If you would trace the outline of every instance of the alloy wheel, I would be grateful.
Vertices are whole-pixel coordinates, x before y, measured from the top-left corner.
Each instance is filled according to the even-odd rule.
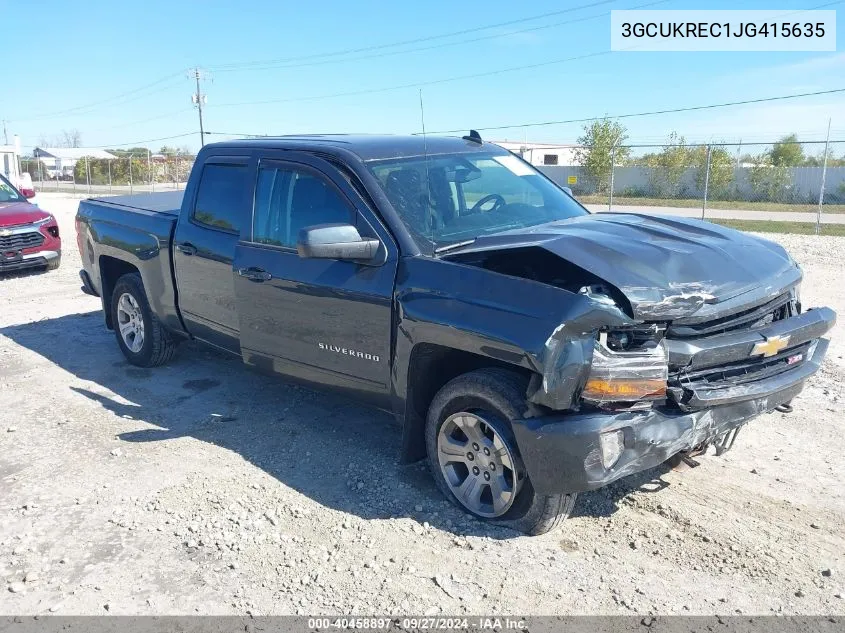
[[[446,419],[439,430],[437,441],[439,466],[448,486],[456,498],[467,510],[482,517],[491,518],[502,516],[510,509],[519,491],[520,481],[514,465],[515,461],[510,449],[497,430],[481,416],[475,413],[459,412]]]
[[[134,353],[140,352],[144,343],[144,325],[142,313],[139,305],[136,299],[130,293],[124,293],[118,298],[117,309],[117,324],[119,331],[124,343],[129,350]]]

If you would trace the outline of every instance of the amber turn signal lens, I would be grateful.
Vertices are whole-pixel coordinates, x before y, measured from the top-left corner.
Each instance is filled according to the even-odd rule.
[[[661,380],[609,380],[590,378],[586,384],[582,397],[599,402],[608,401],[622,401],[663,398],[666,394],[666,382]]]

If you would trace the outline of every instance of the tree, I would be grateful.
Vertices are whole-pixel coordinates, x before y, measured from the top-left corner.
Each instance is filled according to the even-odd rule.
[[[807,156],[804,161],[803,166],[812,167],[824,167],[824,150],[817,155],[815,156]],[[845,166],[845,156],[839,158],[835,158],[832,147],[827,151],[827,167],[841,167]]]
[[[665,145],[660,153],[648,155],[646,165],[651,168],[650,179],[650,184],[656,195],[663,196],[678,197],[682,191],[682,181],[687,170],[694,166],[693,150],[687,145],[684,137],[673,131],[667,138]]]
[[[774,164],[770,152],[761,155],[756,158],[749,172],[749,182],[758,199],[773,202],[788,202],[788,194],[792,184],[792,176],[790,167],[783,164]]]
[[[158,153],[167,156],[174,156],[179,155],[183,156],[187,155],[191,155],[190,149],[186,146],[177,147],[173,146],[168,146],[166,145],[161,147]]]
[[[574,152],[577,163],[583,167],[588,180],[593,184],[597,192],[605,192],[609,189],[609,185],[613,164],[620,165],[625,163],[630,155],[630,148],[623,145],[627,138],[627,129],[619,122],[604,118],[584,125],[582,135],[576,140],[580,146]]]
[[[74,178],[77,183],[87,183],[90,176],[90,183],[104,185],[109,184],[122,185],[129,184],[131,174],[131,182],[136,184],[148,182],[150,177],[149,164],[146,157],[132,156],[126,153],[114,159],[80,158],[76,163],[74,169]]]
[[[695,181],[697,189],[703,193],[706,181],[708,192],[708,198],[715,199],[725,197],[734,181],[734,159],[726,148],[722,146],[712,146],[710,152],[710,169],[709,178],[707,174],[707,146],[698,146],[693,151],[693,161],[696,165]]]
[[[773,146],[769,153],[769,159],[772,165],[777,166],[782,166],[793,167],[801,165],[805,160],[803,148],[799,142],[796,134],[791,134],[784,137]]]
[[[82,146],[82,139],[81,134],[77,128],[72,130],[64,130],[62,133],[62,147],[73,148],[78,148]]]
[[[49,137],[44,135],[40,136],[38,143],[40,147],[76,148],[81,147],[82,143],[81,133],[76,129],[71,130],[64,130],[60,133]]]

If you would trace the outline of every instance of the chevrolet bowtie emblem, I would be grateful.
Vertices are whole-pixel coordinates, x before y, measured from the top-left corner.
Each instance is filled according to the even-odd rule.
[[[0,236],[5,237],[11,235],[11,230],[5,229],[1,230],[0,231]]]
[[[770,357],[775,355],[782,350],[786,348],[790,339],[789,335],[780,336],[767,337],[765,341],[756,343],[751,352],[751,356],[761,355],[764,357]]]

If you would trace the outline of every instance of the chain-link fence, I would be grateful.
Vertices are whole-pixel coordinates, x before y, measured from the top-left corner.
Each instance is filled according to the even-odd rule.
[[[66,159],[58,168],[54,160],[38,158],[21,158],[21,172],[30,174],[36,190],[96,194],[118,194],[183,189],[196,156],[181,153],[155,154],[150,152],[143,154],[129,154],[108,158],[82,157],[70,163]]]
[[[570,146],[552,150],[559,166],[539,165],[540,169],[559,184],[569,187],[581,202],[596,210],[663,212],[714,219],[783,220],[798,222],[845,223],[845,142],[813,143],[786,142],[771,144],[689,144],[679,143],[656,146],[632,145],[606,148]]]

